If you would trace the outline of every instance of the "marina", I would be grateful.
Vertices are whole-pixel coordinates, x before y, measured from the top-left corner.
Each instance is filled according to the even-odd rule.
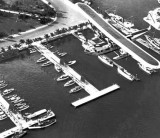
[[[72,69],[72,68],[65,64],[61,64],[61,59],[58,57],[53,53],[45,47],[39,43],[35,43],[33,44],[36,49],[51,62],[56,66],[58,67],[73,80],[82,88],[93,98],[87,98],[86,103],[93,100],[95,96],[95,98],[97,98],[108,93],[109,92],[119,89],[120,87],[119,85],[115,84],[110,91],[103,91],[103,90],[101,91],[96,88],[90,83],[85,79],[83,78],[82,80],[82,76]],[[78,104],[71,103],[75,107],[77,107],[85,103],[82,99],[81,100],[78,100]],[[81,101],[82,100],[82,103]]]

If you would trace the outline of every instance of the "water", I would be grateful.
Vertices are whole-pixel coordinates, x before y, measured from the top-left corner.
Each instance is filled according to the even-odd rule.
[[[88,81],[95,85],[98,89],[102,89],[114,83],[118,83],[121,87],[120,90],[107,95],[95,101],[76,109],[75,109],[69,104],[77,99],[87,95],[84,91],[72,95],[67,92],[71,89],[63,87],[64,82],[57,82],[56,78],[62,74],[55,71],[54,66],[43,68],[38,64],[36,64],[36,60],[40,58],[40,54],[38,53],[32,54],[31,56],[27,56],[23,59],[17,59],[0,65],[0,74],[4,74],[5,79],[9,84],[8,88],[13,87],[16,89],[16,93],[27,101],[31,108],[25,112],[33,112],[45,108],[49,109],[50,108],[56,113],[58,122],[54,125],[45,129],[32,131],[28,131],[26,138],[49,138],[53,137],[58,138],[133,138],[159,138],[160,134],[159,130],[160,128],[160,86],[159,88],[160,80],[160,73],[149,75],[146,74],[138,68],[136,61],[130,58],[116,62],[125,67],[130,73],[137,74],[141,78],[141,82],[130,82],[117,74],[116,70],[108,67],[101,63],[95,56],[85,55],[81,46],[81,43],[75,38],[70,36],[55,44],[59,46],[52,50],[58,49],[61,51],[65,51],[69,54],[64,57],[65,62],[66,61],[77,59],[77,63],[72,67],[78,72],[84,76]],[[126,18],[134,15],[137,28],[143,28],[147,26],[147,24],[141,20],[146,15],[148,10],[158,5],[156,1],[146,0],[137,0],[133,1],[129,0],[103,0],[99,1],[97,0],[96,4],[103,8],[108,8],[114,5],[118,5],[118,13]],[[13,126],[14,126],[9,119],[0,122],[0,132]],[[160,56],[144,48],[146,50],[150,52],[155,57],[160,60]],[[92,35],[90,31],[85,31],[85,34],[89,37]],[[114,56],[113,54],[109,54],[110,58]]]

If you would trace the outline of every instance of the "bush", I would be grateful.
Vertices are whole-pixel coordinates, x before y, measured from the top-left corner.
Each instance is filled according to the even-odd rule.
[[[0,38],[7,37],[8,35],[4,32],[0,32]]]

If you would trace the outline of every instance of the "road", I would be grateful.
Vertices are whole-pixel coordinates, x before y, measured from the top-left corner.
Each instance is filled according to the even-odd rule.
[[[8,40],[4,42],[0,42],[0,47],[5,47],[13,44],[19,42],[20,39],[31,39],[42,36],[45,34],[50,33],[54,31],[59,28],[71,26],[76,25],[82,22],[86,21],[86,18],[85,18],[75,10],[71,4],[68,4],[68,0],[47,0],[48,2],[52,2],[51,3],[58,13],[59,16],[58,17],[55,23],[52,23],[52,24],[31,32],[26,33],[22,35],[20,35],[16,37],[12,40]]]

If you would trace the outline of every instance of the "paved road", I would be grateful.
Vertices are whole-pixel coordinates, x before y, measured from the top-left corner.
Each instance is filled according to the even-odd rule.
[[[68,0],[48,0],[55,8],[58,12],[58,15],[61,17],[58,17],[57,21],[51,25],[45,27],[34,31],[33,32],[29,32],[25,34],[18,36],[13,39],[13,41],[10,41],[0,42],[0,47],[5,47],[13,44],[17,42],[19,42],[20,39],[25,39],[32,38],[32,39],[36,37],[42,36],[47,33],[51,33],[52,32],[58,28],[70,26],[75,25],[82,22],[86,21],[86,19],[80,14],[75,10],[74,11],[73,6],[69,6],[71,5],[67,3]]]

